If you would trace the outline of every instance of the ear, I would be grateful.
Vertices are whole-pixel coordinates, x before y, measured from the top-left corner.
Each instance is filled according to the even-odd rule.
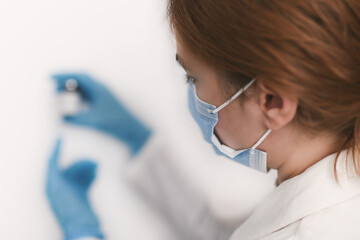
[[[277,130],[285,126],[291,122],[295,117],[298,105],[298,98],[289,96],[282,93],[277,93],[266,87],[263,83],[259,82],[259,91],[260,107],[265,117],[265,124],[268,128],[273,130]]]

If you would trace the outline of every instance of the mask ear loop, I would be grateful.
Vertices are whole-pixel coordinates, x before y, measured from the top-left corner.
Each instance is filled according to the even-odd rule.
[[[228,100],[217,108],[213,110],[209,109],[208,110],[209,113],[216,114],[218,112],[234,100],[241,94],[245,91],[255,82],[256,78],[255,78],[251,80],[246,86],[241,89],[236,93]]]
[[[268,129],[260,139],[251,147],[250,152],[252,154],[254,154],[254,150],[261,144],[270,133],[272,130],[270,129]]]

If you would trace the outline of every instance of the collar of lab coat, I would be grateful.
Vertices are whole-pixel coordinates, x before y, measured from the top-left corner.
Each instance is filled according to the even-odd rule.
[[[347,151],[342,151],[337,162],[337,169],[339,184],[336,183],[334,172],[334,162],[336,154],[329,155],[315,164],[299,175],[285,181],[276,188],[273,193],[258,206],[253,213],[232,235],[231,240],[244,239],[257,239],[268,234],[276,231],[298,220],[315,212],[332,206],[350,199],[356,196],[360,195],[360,179],[354,171],[346,172],[346,161]],[[352,156],[349,152],[348,163],[352,162]],[[350,170],[353,168],[348,165]]]

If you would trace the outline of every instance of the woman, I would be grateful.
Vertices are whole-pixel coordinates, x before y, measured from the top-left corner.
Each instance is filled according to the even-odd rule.
[[[205,140],[212,144],[217,152],[245,165],[265,172],[269,169],[278,169],[277,187],[274,191],[231,236],[230,240],[261,239],[360,239],[360,168],[360,2],[356,0],[331,1],[327,0],[280,1],[229,0],[215,1],[186,0],[170,0],[168,7],[169,21],[177,42],[177,59],[186,71],[189,84],[189,105],[191,113],[202,130]],[[142,144],[136,145],[134,155],[149,136],[145,128],[144,134],[138,133]],[[118,129],[114,135],[126,142],[127,136]],[[93,125],[83,119],[79,121],[73,118],[68,120],[78,124]],[[85,80],[80,86],[91,86]],[[110,133],[108,128],[96,127]],[[89,87],[84,87],[85,93]]]
[[[267,152],[267,168],[278,169],[278,187],[233,234],[230,239],[360,239],[360,168],[360,29],[360,1],[330,1],[326,0],[286,1],[249,1],[245,0],[231,1],[199,1],[171,0],[168,9],[171,25],[177,40],[178,58],[187,72],[189,81],[194,83],[195,107],[192,111],[203,131],[205,138],[220,152],[251,165],[251,151]],[[224,108],[219,107],[239,90],[243,93]],[[200,125],[212,116],[218,117],[218,123]],[[232,149],[250,149],[250,153],[240,157],[233,155],[242,154]],[[255,161],[263,165],[263,160],[253,153]],[[210,115],[201,111],[207,108]]]

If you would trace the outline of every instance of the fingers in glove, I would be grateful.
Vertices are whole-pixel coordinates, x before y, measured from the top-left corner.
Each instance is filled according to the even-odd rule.
[[[97,165],[98,164],[93,161],[88,159],[84,159],[78,161],[72,165],[67,169],[63,171],[63,175],[70,181],[79,185],[85,189],[88,189],[91,184],[94,180],[96,176]]]
[[[62,141],[61,137],[59,137],[56,141],[54,149],[52,154],[49,160],[49,174],[54,174],[52,173],[58,172],[58,167],[59,155],[61,147]]]
[[[98,89],[98,84],[88,75],[81,73],[65,73],[61,74],[53,74],[51,77],[55,80],[57,84],[57,89],[56,87],[57,92],[61,92],[65,90],[65,85],[67,80],[69,79],[73,79],[77,81],[78,85],[78,90],[84,99],[85,100],[90,101],[94,99],[96,97]]]

